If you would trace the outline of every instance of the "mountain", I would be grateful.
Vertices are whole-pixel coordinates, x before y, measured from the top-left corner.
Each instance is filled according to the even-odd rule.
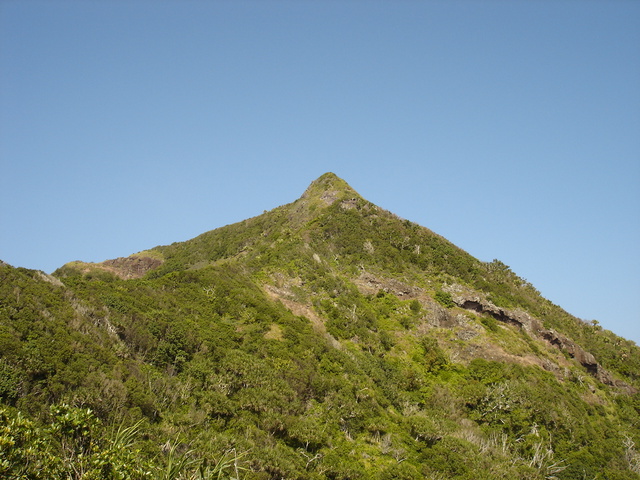
[[[328,479],[640,479],[640,351],[636,345],[594,324],[583,322],[542,297],[536,289],[500,261],[481,262],[432,231],[368,202],[336,175],[329,172],[313,182],[298,200],[247,220],[210,231],[195,238],[99,263],[71,262],[50,275],[0,264],[0,475],[9,478],[165,478]]]

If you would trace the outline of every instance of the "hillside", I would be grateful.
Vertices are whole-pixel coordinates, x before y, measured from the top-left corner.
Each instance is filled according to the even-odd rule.
[[[0,476],[15,478],[207,478],[284,479],[640,479],[640,356],[637,345],[597,326],[579,320],[547,300],[500,261],[481,262],[433,232],[370,203],[334,174],[328,173],[315,180],[298,200],[247,220],[207,232],[194,239],[95,264],[73,261],[49,275],[0,263]]]

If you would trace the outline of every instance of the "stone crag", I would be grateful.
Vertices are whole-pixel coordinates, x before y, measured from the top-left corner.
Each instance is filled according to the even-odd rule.
[[[597,361],[594,356],[575,343],[574,341],[552,329],[545,328],[540,320],[521,310],[511,310],[498,307],[488,300],[481,294],[460,285],[449,285],[445,290],[450,294],[453,301],[458,307],[484,315],[488,315],[501,322],[513,325],[523,330],[532,337],[542,340],[566,353],[584,367],[591,375],[604,384],[618,387],[625,390],[633,389],[623,381],[615,379],[610,372],[603,368]]]

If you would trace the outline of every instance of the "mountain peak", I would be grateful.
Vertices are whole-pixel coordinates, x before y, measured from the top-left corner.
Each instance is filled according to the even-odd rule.
[[[332,204],[337,200],[343,199],[345,196],[352,197],[360,197],[358,193],[345,181],[332,172],[327,172],[312,182],[303,194],[301,199],[314,203],[321,201],[327,206]]]
[[[0,417],[8,419],[9,433],[15,437],[37,428],[43,433],[11,456],[9,475],[37,478],[41,472],[24,470],[30,458],[62,458],[70,463],[80,458],[64,445],[81,446],[74,430],[61,437],[60,422],[72,415],[81,429],[91,429],[98,453],[87,452],[86,465],[100,465],[112,436],[106,426],[130,418],[132,438],[148,455],[114,456],[123,471],[162,471],[166,466],[160,445],[168,445],[167,432],[180,430],[186,419],[191,425],[171,448],[182,448],[215,434],[226,441],[200,443],[189,466],[211,472],[201,458],[231,458],[225,444],[237,444],[246,455],[246,480],[262,479],[277,471],[279,478],[463,479],[550,478],[550,472],[562,472],[557,478],[634,478],[640,458],[631,439],[640,439],[640,349],[633,343],[567,314],[500,262],[480,262],[444,238],[368,202],[334,173],[326,173],[311,183],[300,199],[246,220],[212,230],[194,238],[96,264],[73,263],[59,269],[53,277],[3,265],[0,274]],[[64,477],[63,463],[46,463],[49,477]],[[59,379],[84,379],[95,367],[101,372],[95,382],[64,382]],[[82,409],[57,403],[82,394]],[[176,386],[183,390],[183,402],[166,401]],[[46,410],[55,404],[54,415],[42,419],[34,413]],[[181,478],[193,478],[198,472],[182,471]],[[195,406],[185,416],[183,404]]]

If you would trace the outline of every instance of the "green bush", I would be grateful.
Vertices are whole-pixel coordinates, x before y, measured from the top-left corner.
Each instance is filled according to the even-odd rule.
[[[439,290],[435,293],[434,297],[436,301],[442,305],[447,308],[452,308],[456,305],[455,304],[450,293],[442,291],[443,290]]]

